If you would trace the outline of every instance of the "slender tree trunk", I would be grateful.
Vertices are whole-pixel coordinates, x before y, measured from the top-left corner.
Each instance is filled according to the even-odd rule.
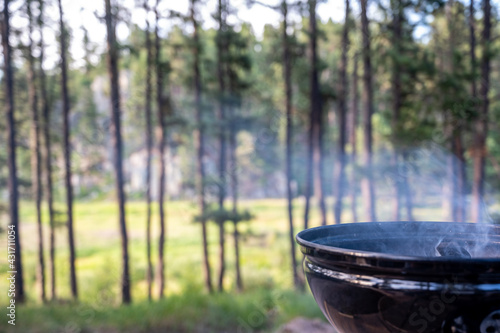
[[[476,46],[475,23],[475,5],[474,0],[470,0],[469,13],[469,23],[470,43],[469,47],[470,47],[469,51],[470,55],[470,63],[472,75],[471,86],[471,91],[472,97],[474,101],[474,105],[477,105],[477,96],[476,73],[476,68],[477,64],[476,53]]]
[[[481,206],[482,200],[484,193],[485,161],[487,154],[486,142],[488,129],[488,122],[489,100],[488,96],[490,83],[491,37],[491,5],[490,0],[483,0],[483,27],[482,36],[483,54],[481,60],[481,77],[480,92],[481,104],[480,115],[476,125],[474,157],[473,163],[474,167],[473,180],[472,216],[472,221],[481,223],[484,219],[484,213]]]
[[[193,64],[194,68],[195,102],[197,128],[194,133],[195,145],[197,153],[197,170],[196,177],[198,200],[199,214],[201,218],[204,268],[205,278],[205,284],[209,292],[212,293],[213,289],[211,277],[211,272],[208,249],[206,212],[205,189],[205,173],[203,161],[204,153],[204,131],[202,99],[202,92],[200,66],[200,42],[198,32],[198,23],[195,16],[196,11],[195,6],[197,0],[190,0],[190,19],[193,25],[193,39],[194,43],[193,52],[194,60]]]
[[[129,264],[127,227],[126,225],[125,206],[124,179],[122,161],[121,113],[120,104],[119,78],[118,67],[118,55],[116,38],[115,33],[115,25],[113,21],[111,6],[111,0],[105,0],[105,5],[106,13],[105,17],[107,30],[107,43],[108,53],[107,62],[110,79],[111,95],[111,108],[112,130],[114,153],[114,164],[119,214],[119,223],[121,240],[122,260],[121,295],[123,303],[127,304],[131,302]]]
[[[346,158],[345,149],[347,137],[346,129],[347,129],[346,121],[347,111],[348,83],[347,74],[349,43],[349,0],[345,0],[345,21],[342,36],[342,50],[340,67],[339,69],[340,83],[338,91],[339,121],[338,160],[338,172],[335,179],[336,181],[336,191],[332,192],[337,193],[334,208],[334,220],[337,225],[341,223],[342,206],[345,184],[345,170]]]
[[[53,202],[52,163],[50,128],[50,111],[48,105],[48,101],[46,83],[46,76],[43,68],[44,56],[44,36],[43,32],[44,22],[44,0],[39,0],[39,6],[38,27],[40,35],[40,50],[39,63],[41,102],[43,121],[42,120],[44,143],[43,151],[44,159],[45,189],[45,195],[48,205],[50,233],[49,234],[49,269],[51,278],[50,283],[50,292],[52,301],[56,299],[56,287],[55,264],[55,222]]]
[[[219,88],[219,100],[218,111],[219,131],[218,135],[219,145],[219,187],[218,200],[219,210],[224,211],[224,201],[226,193],[226,151],[225,98],[225,92],[224,72],[223,68],[224,64],[226,47],[225,26],[225,12],[223,0],[218,0],[218,17],[219,29],[217,35],[217,72]],[[223,284],[225,269],[225,236],[224,225],[225,221],[218,221],[219,225],[219,263],[218,286],[219,291],[223,291]]]
[[[448,192],[446,196],[449,201],[449,218],[454,221],[460,222],[465,220],[465,198],[466,176],[464,151],[462,142],[463,124],[462,126],[463,119],[456,119],[452,114],[446,115],[448,119],[447,130],[449,137],[451,150],[453,154],[449,157],[448,166],[448,173],[449,179]],[[448,55],[448,74],[452,76],[455,71],[455,58],[454,54],[456,47],[456,22],[455,24],[456,16],[454,12],[455,0],[449,0],[446,5],[446,16],[449,34]]]
[[[402,30],[403,10],[401,0],[392,0],[391,3],[393,19],[393,25],[392,46],[395,50],[395,54],[393,57],[392,84],[392,106],[393,110],[392,119],[392,142],[394,149],[392,158],[392,162],[395,190],[395,195],[393,216],[393,220],[398,221],[401,219],[401,201],[402,183],[404,176],[399,173],[399,154],[397,149],[398,135],[398,129],[400,120],[400,116],[402,104],[402,91],[401,72],[402,68],[399,64],[399,59],[402,55],[402,50],[401,45],[403,36],[402,35]]]
[[[286,120],[286,147],[285,151],[286,157],[285,165],[286,173],[287,195],[287,208],[289,227],[290,249],[291,268],[292,268],[293,281],[295,288],[301,288],[301,283],[298,275],[297,266],[294,234],[293,211],[293,196],[292,187],[293,171],[292,167],[293,153],[293,145],[292,141],[293,137],[292,91],[291,72],[291,59],[289,43],[289,39],[287,31],[288,25],[288,7],[287,0],[282,0],[283,28],[282,34],[283,52],[283,73],[285,85],[285,98]]]
[[[146,79],[145,100],[146,134],[147,157],[146,160],[146,192],[147,210],[146,221],[147,271],[146,275],[147,281],[148,298],[151,302],[152,296],[152,286],[153,270],[151,258],[151,179],[151,166],[153,142],[152,133],[152,115],[151,106],[152,84],[152,76],[153,56],[149,20],[146,18],[146,46],[147,56]],[[144,8],[149,14],[149,9],[146,0],[144,4]]]
[[[26,5],[29,22],[29,43],[27,52],[28,60],[28,82],[29,102],[31,113],[31,161],[32,191],[35,202],[37,221],[38,243],[38,258],[36,278],[40,294],[39,296],[43,303],[46,301],[45,282],[45,274],[44,253],[41,208],[41,195],[42,191],[41,178],[40,135],[38,101],[38,97],[36,88],[35,60],[33,54],[33,16],[31,10],[32,0],[28,0]]]
[[[358,54],[356,53],[353,59],[352,87],[351,110],[350,139],[352,151],[351,158],[351,188],[350,192],[351,202],[352,222],[358,222],[357,207],[357,174],[356,170],[357,166],[357,142],[356,133],[358,121],[358,116],[359,112],[358,101],[359,97],[358,90]]]
[[[412,195],[409,184],[408,180],[408,176],[406,173],[402,179],[402,189],[405,199],[407,218],[408,221],[414,221],[413,212],[413,202]],[[408,157],[409,157],[407,152],[403,152],[402,156],[405,164],[408,165],[409,161],[408,162]]]
[[[320,109],[315,119],[317,132],[314,148],[314,153],[313,155],[315,167],[314,177],[315,187],[315,197],[318,198],[318,202],[320,211],[321,225],[327,225],[327,217],[325,199],[325,194],[326,192],[325,187],[324,164],[324,156],[326,155],[324,147],[323,139],[324,133],[324,127],[322,107],[320,102]]]
[[[69,259],[70,269],[70,284],[72,297],[76,299],[78,298],[75,263],[75,250],[73,226],[73,190],[71,182],[72,175],[71,166],[70,128],[69,118],[70,108],[69,93],[67,83],[67,64],[66,53],[67,49],[66,38],[66,32],[63,20],[63,12],[61,0],[58,0],[59,12],[60,39],[61,71],[61,87],[63,106],[63,124],[64,162],[66,195],[67,217],[68,238],[70,255]]]
[[[160,163],[160,179],[158,184],[159,188],[159,196],[158,200],[159,206],[159,210],[160,226],[158,262],[157,277],[157,283],[159,287],[159,298],[163,298],[165,285],[164,268],[165,227],[164,207],[165,193],[165,185],[166,177],[165,173],[166,165],[165,154],[166,132],[165,115],[164,113],[165,107],[162,102],[163,98],[162,94],[163,90],[163,76],[161,62],[160,38],[158,32],[159,15],[158,10],[159,0],[157,0],[155,11],[156,16],[155,35],[155,55],[157,86],[157,100],[158,122],[158,143]]]
[[[462,136],[463,130],[462,125],[458,125],[453,138],[454,154],[456,157],[455,164],[456,162],[456,175],[457,188],[455,213],[457,222],[464,222],[466,218],[466,208],[465,210],[466,202],[466,161],[464,155],[465,151],[462,140]]]
[[[401,198],[402,194],[402,184],[404,176],[399,174],[399,153],[396,147],[392,155],[392,162],[391,160],[393,170],[393,174],[394,180],[393,178],[395,193],[393,211],[393,215],[392,219],[395,221],[401,221],[401,208],[402,202]]]
[[[15,254],[9,251],[9,255],[15,255],[15,266],[9,265],[9,271],[15,271],[15,276],[16,292],[15,297],[16,301],[20,303],[24,302],[25,297],[24,293],[23,274],[21,251],[21,245],[19,225],[18,194],[18,184],[16,160],[16,153],[14,107],[14,82],[11,58],[10,33],[10,25],[9,0],[4,0],[4,5],[2,23],[2,41],[4,60],[4,69],[5,103],[6,119],[8,150],[7,148],[8,161],[7,161],[9,173],[8,181],[9,199],[9,215],[10,219],[8,229],[9,236],[13,231],[16,237],[13,245],[9,240],[9,247],[14,246]]]
[[[236,116],[235,114],[236,110],[234,106],[232,108],[230,132],[229,135],[229,158],[231,183],[232,199],[232,211],[234,216],[236,216],[238,212],[238,175],[237,162],[238,164],[236,153],[237,146]],[[243,285],[240,266],[239,237],[238,226],[238,221],[234,220],[233,223],[234,232],[233,236],[234,240],[235,262],[236,278],[236,287],[238,291],[243,291]]]
[[[321,98],[319,88],[317,53],[317,33],[316,10],[316,0],[309,0],[310,21],[309,32],[310,32],[309,43],[310,79],[310,120],[308,138],[307,180],[306,183],[306,202],[304,218],[304,228],[308,227],[310,203],[310,197],[314,189],[318,201],[321,213],[321,221],[322,225],[326,225],[326,209],[324,199],[324,187],[322,161],[323,154],[322,149],[322,125]]]
[[[473,101],[474,109],[479,108],[478,98],[477,94],[476,75],[476,68],[477,64],[476,53],[476,44],[475,21],[475,5],[474,0],[470,0],[469,11],[469,15],[470,47],[469,51],[470,55],[470,63],[472,75],[471,86],[471,93]],[[473,190],[472,205],[471,210],[472,216],[475,216],[475,212],[477,206],[475,200],[474,192]],[[472,156],[473,162],[475,159],[475,150],[473,146],[472,152]],[[463,221],[467,220],[466,211],[463,214]],[[465,192],[464,194],[464,200],[465,198]]]
[[[364,136],[363,149],[364,175],[361,184],[365,217],[366,221],[376,221],[375,193],[373,181],[372,158],[372,147],[373,143],[372,134],[372,122],[371,118],[373,114],[373,98],[372,73],[370,43],[370,36],[369,23],[367,15],[367,0],[360,0],[361,4],[361,14],[363,49],[363,59],[364,69],[363,80],[364,84],[363,93],[363,100],[364,104],[363,113],[363,128]]]

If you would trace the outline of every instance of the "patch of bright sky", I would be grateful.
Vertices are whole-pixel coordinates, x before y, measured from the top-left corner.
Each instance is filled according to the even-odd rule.
[[[101,53],[104,49],[106,32],[104,24],[96,16],[104,16],[104,1],[96,0],[85,1],[63,0],[62,3],[66,22],[72,30],[73,37],[71,43],[70,51],[75,62],[72,66],[81,66],[84,52],[82,44],[83,36],[82,25],[88,30],[91,41],[97,46],[97,51]],[[265,24],[279,25],[281,18],[279,12],[259,5],[255,5],[251,7],[246,7],[246,0],[230,0],[231,6],[236,9],[236,13],[228,18],[229,23],[249,22],[258,38],[262,36]],[[318,5],[317,11],[319,18],[323,21],[330,19],[340,23],[343,19],[344,13],[344,1],[331,0]],[[212,17],[217,7],[217,0],[205,0],[198,4],[199,18],[203,23],[204,28],[217,27],[216,21]],[[50,69],[58,60],[58,46],[56,42],[56,35],[52,29],[45,29],[45,36],[47,47],[47,61],[46,66]],[[144,9],[135,7],[135,0],[121,0],[121,4],[131,12],[130,22],[144,27],[146,16]],[[166,15],[169,10],[173,10],[185,14],[189,11],[189,0],[165,1],[160,2],[160,11]],[[163,19],[160,23],[160,33],[164,35],[171,29],[173,25],[178,24],[178,20]],[[50,19],[49,26],[56,26],[58,17],[57,7],[52,6],[47,8],[47,15]],[[124,41],[130,33],[127,24],[120,23],[117,27],[117,38]],[[261,0],[271,5],[279,4],[280,0]],[[291,19],[298,20],[299,14],[291,15]],[[152,12],[149,18],[151,22],[155,21]]]
[[[104,0],[62,0],[65,21],[72,31],[72,39],[70,45],[70,52],[73,59],[72,67],[80,67],[83,63],[82,58],[84,53],[83,46],[83,26],[88,30],[91,42],[96,45],[97,54],[104,52],[106,34],[105,25],[97,16],[104,17]],[[235,9],[235,13],[228,18],[229,22],[233,24],[240,22],[250,22],[258,39],[262,36],[265,24],[270,24],[278,27],[281,17],[277,11],[258,5],[248,7],[245,0],[230,0],[230,5]],[[58,31],[58,9],[55,2],[51,5],[46,7],[46,26],[44,33],[46,47],[46,61],[44,65],[47,69],[52,68],[59,60],[56,35]],[[117,29],[117,36],[119,40],[125,40],[129,34],[128,23],[131,22],[144,28],[146,16],[144,9],[136,7],[137,0],[114,0],[130,11],[130,22],[118,24]],[[324,22],[331,19],[335,22],[342,22],[344,15],[344,1],[338,0],[330,0],[319,3],[317,10],[318,17]],[[217,0],[202,0],[198,5],[199,16],[204,28],[217,27],[216,23],[212,16],[217,7]],[[190,0],[178,0],[174,1],[164,0],[160,4],[160,12],[166,16],[170,9],[184,14],[188,13]],[[27,27],[27,20],[17,13],[25,1],[16,1],[11,5],[12,19],[12,26],[18,28]],[[160,34],[165,35],[175,24],[179,24],[179,20],[163,19],[160,23]],[[416,26],[415,37],[424,39],[429,30],[427,26]],[[359,15],[358,1],[351,1],[352,11],[355,16]],[[373,18],[379,15],[373,3],[369,8],[369,16]],[[260,0],[270,5],[278,5],[281,0]],[[292,13],[289,17],[297,22],[300,18],[299,13]],[[149,17],[150,22],[155,21],[152,12]],[[25,44],[26,40],[25,35],[20,38]],[[500,0],[494,0],[493,5],[500,3]],[[157,0],[149,0],[152,4]]]

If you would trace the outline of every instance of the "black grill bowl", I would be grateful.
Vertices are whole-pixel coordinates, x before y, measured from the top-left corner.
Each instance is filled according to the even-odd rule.
[[[500,226],[480,224],[445,222],[369,222],[326,226],[304,230],[297,235],[297,241],[304,256],[304,272],[316,301],[331,324],[341,333],[393,333],[397,332],[476,333],[500,333]]]

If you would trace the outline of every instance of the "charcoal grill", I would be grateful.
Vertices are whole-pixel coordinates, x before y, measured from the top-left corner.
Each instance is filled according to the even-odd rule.
[[[306,277],[313,296],[326,317],[339,333],[394,333],[398,332],[475,333],[500,333],[500,226],[481,224],[445,222],[367,222],[318,227],[305,230],[297,234],[297,241],[305,257],[303,265]]]

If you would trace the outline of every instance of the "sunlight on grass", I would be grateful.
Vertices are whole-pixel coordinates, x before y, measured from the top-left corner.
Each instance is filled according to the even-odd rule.
[[[27,332],[54,332],[71,323],[83,331],[87,329],[96,332],[147,332],[156,328],[165,327],[177,332],[187,332],[198,327],[206,327],[205,332],[225,330],[234,331],[255,309],[257,303],[269,308],[257,309],[266,316],[255,330],[271,330],[282,323],[298,315],[324,318],[307,289],[304,293],[293,291],[288,252],[290,244],[286,214],[286,201],[278,199],[261,200],[242,200],[239,206],[255,214],[255,220],[240,225],[241,239],[241,262],[245,291],[240,294],[229,293],[206,295],[203,285],[201,233],[199,224],[192,222],[197,209],[190,201],[167,202],[166,285],[167,300],[151,303],[147,302],[145,228],[146,205],[140,201],[127,203],[127,218],[132,288],[134,304],[129,307],[120,307],[119,286],[121,263],[120,241],[118,231],[117,206],[111,202],[81,202],[75,204],[75,239],[77,247],[77,272],[81,304],[74,304],[70,302],[67,238],[65,226],[59,227],[56,234],[57,250],[56,270],[58,302],[42,307],[37,298],[37,288],[35,284],[36,250],[37,242],[34,205],[29,202],[21,202],[21,235],[26,284],[29,302],[19,310],[20,328]],[[233,238],[233,224],[227,223],[226,247],[227,273],[224,283],[226,291],[235,291]],[[216,274],[218,261],[218,230],[214,224],[208,227],[213,280]],[[154,267],[157,259],[158,224],[157,206],[153,205],[152,231],[153,235],[152,254]],[[303,219],[303,201],[296,200],[294,213],[296,233],[302,229]],[[319,226],[319,213],[314,202],[310,226]],[[428,216],[436,211],[431,208],[417,208],[414,216]],[[44,239],[47,250],[48,246],[47,211],[44,211]],[[347,222],[352,218],[348,202],[342,215]],[[0,279],[0,288],[5,291],[6,279]],[[44,258],[48,263],[48,250]],[[156,285],[153,290],[156,299]],[[303,258],[297,250],[298,258]],[[47,291],[49,278],[47,271]]]

